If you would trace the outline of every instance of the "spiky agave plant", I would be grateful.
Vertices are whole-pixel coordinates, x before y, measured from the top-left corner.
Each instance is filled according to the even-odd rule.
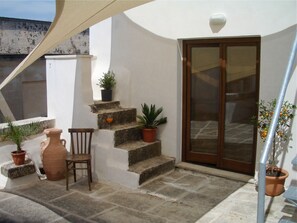
[[[142,111],[143,115],[137,115],[138,120],[139,118],[139,123],[143,125],[144,128],[155,128],[158,126],[167,122],[167,117],[162,117],[158,119],[158,116],[162,113],[163,109],[162,107],[161,107],[157,109],[155,105],[151,104],[149,107],[146,103],[142,104],[141,103],[142,109]]]

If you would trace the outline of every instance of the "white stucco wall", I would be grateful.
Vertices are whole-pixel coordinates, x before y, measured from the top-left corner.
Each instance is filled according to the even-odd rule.
[[[278,98],[281,86],[287,67],[290,54],[291,54],[292,46],[296,33],[296,25],[291,27],[290,27],[273,34],[262,37],[261,44],[261,56],[260,79],[260,99],[269,101],[274,98]],[[292,168],[291,160],[296,156],[297,144],[296,145],[297,135],[296,129],[297,125],[297,117],[293,120],[291,132],[293,140],[289,141],[288,151],[277,158],[281,161],[277,164],[287,170],[288,170],[290,174],[286,183],[288,185],[295,179],[297,179],[297,171]],[[288,87],[285,99],[291,103],[297,104],[296,89],[297,91],[296,80],[297,73],[296,70],[296,64],[295,62],[292,78]],[[258,138],[256,166],[256,172],[258,169],[258,162],[260,158],[262,149],[264,144],[259,136]]]
[[[116,72],[118,84],[115,89],[115,99],[120,100],[123,106],[136,107],[140,114],[140,103],[153,103],[164,108],[164,113],[168,118],[168,123],[160,128],[159,137],[162,141],[162,152],[167,155],[176,157],[178,163],[181,159],[182,87],[182,80],[181,45],[182,39],[197,38],[231,37],[248,36],[261,36],[260,94],[260,98],[265,99],[273,98],[277,96],[286,67],[293,39],[296,32],[297,15],[296,11],[297,1],[248,1],[244,0],[238,1],[160,1],[156,0],[112,18],[112,29],[102,27],[101,32],[107,32],[106,38],[111,38],[111,45],[104,46],[96,41],[90,43],[92,54],[96,56],[102,51],[110,51],[110,68]],[[227,20],[225,26],[217,27],[209,25],[209,18],[214,13],[224,13]],[[287,96],[291,101],[296,103],[296,86],[291,84],[290,90]],[[100,25],[96,25],[90,29],[90,37],[95,39]],[[285,158],[285,166],[290,166],[290,162],[294,155],[294,149]],[[100,66],[100,61],[94,60],[93,67]],[[258,146],[257,161],[262,147]],[[296,129],[296,120],[292,129]],[[296,147],[296,142],[291,142]],[[96,32],[92,31],[96,26]],[[289,182],[294,178],[290,177]]]
[[[108,71],[110,67],[111,51],[111,32],[112,22],[111,18],[109,18],[99,23],[91,28],[93,33],[94,34],[90,36],[90,43],[93,47],[90,48],[90,55],[96,55],[92,60],[92,80],[93,96],[94,100],[100,100],[101,98],[101,88],[97,85],[99,82],[99,78],[103,76],[103,73],[109,72]]]

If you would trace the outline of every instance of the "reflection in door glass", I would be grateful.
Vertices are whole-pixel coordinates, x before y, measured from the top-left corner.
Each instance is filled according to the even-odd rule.
[[[220,72],[219,47],[193,47],[191,53],[192,60],[191,61],[191,110],[191,150],[195,152],[214,154],[217,154],[218,134],[218,120],[219,98],[219,84]]]
[[[251,117],[255,114],[256,108],[256,46],[233,46],[227,48],[226,75],[226,94],[225,117],[224,151],[224,158],[238,160],[249,163],[252,162],[253,146],[253,126],[251,123]]]

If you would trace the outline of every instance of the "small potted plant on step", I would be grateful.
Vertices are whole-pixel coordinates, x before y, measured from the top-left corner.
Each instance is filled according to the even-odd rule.
[[[156,136],[157,126],[158,126],[167,122],[167,117],[162,117],[158,119],[158,116],[162,113],[163,109],[162,107],[157,109],[155,105],[150,105],[150,108],[145,102],[142,106],[142,115],[138,115],[137,118],[139,119],[139,123],[141,124],[143,128],[142,131],[143,137],[143,141],[148,142],[153,142],[156,140]]]
[[[288,172],[285,170],[277,166],[278,160],[278,156],[287,150],[285,142],[290,138],[290,133],[289,131],[292,119],[293,119],[296,106],[292,104],[287,101],[285,101],[282,106],[274,135],[272,149],[272,153],[268,161],[266,172],[266,195],[273,196],[277,196],[281,194],[284,190],[284,186],[285,180],[288,176]],[[272,119],[273,113],[275,109],[276,103],[276,98],[268,102],[264,102],[262,99],[258,105],[259,111],[258,119],[255,117],[252,119],[256,122],[259,134],[263,141],[265,142],[267,135]]]
[[[7,129],[4,129],[2,133],[1,134],[2,141],[8,140],[16,144],[17,150],[11,152],[12,158],[16,166],[17,165],[22,165],[25,163],[25,159],[26,151],[23,150],[21,146],[22,142],[24,141],[27,136],[31,135],[36,134],[41,131],[41,125],[38,123],[32,123],[27,125],[21,126],[14,125],[12,121],[8,119],[7,120]]]
[[[102,88],[104,88],[101,91],[102,101],[111,101],[112,99],[112,88],[116,85],[115,74],[113,71],[108,71],[107,73],[103,73],[103,77],[99,79],[99,84],[96,85],[98,85]]]

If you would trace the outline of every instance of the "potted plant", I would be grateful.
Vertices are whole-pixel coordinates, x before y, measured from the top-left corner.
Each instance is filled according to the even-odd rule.
[[[139,118],[139,123],[141,124],[143,128],[142,129],[143,141],[148,142],[154,142],[156,139],[157,126],[158,126],[167,122],[167,117],[162,117],[158,118],[158,116],[162,113],[163,109],[162,107],[156,109],[156,105],[152,105],[148,106],[145,102],[142,106],[142,115],[137,115],[138,120]]]
[[[285,101],[282,106],[274,135],[272,149],[272,153],[269,158],[266,170],[266,195],[272,196],[276,196],[281,194],[284,190],[284,186],[285,180],[288,176],[288,172],[285,170],[277,166],[278,161],[278,157],[282,152],[286,151],[285,142],[290,139],[290,134],[289,130],[293,118],[296,107],[297,106],[292,104],[287,101]],[[266,102],[261,100],[258,106],[259,113],[258,118],[254,117],[253,119],[256,120],[258,131],[262,140],[265,142],[267,135],[272,119],[273,113],[275,109],[276,103],[276,99]]]
[[[98,85],[102,88],[104,88],[101,90],[102,100],[103,101],[111,101],[112,99],[112,88],[116,85],[115,74],[113,71],[108,71],[107,73],[103,73],[103,77],[99,79],[99,84],[96,85]]]
[[[22,149],[22,143],[26,138],[28,136],[34,134],[36,134],[41,131],[41,125],[38,123],[33,123],[26,125],[22,126],[18,126],[14,125],[12,121],[8,119],[7,120],[7,129],[4,129],[2,133],[1,132],[1,137],[3,141],[8,140],[16,144],[17,149],[16,150],[11,152],[12,158],[16,166],[17,165],[22,165],[25,163],[25,159],[26,151]]]

